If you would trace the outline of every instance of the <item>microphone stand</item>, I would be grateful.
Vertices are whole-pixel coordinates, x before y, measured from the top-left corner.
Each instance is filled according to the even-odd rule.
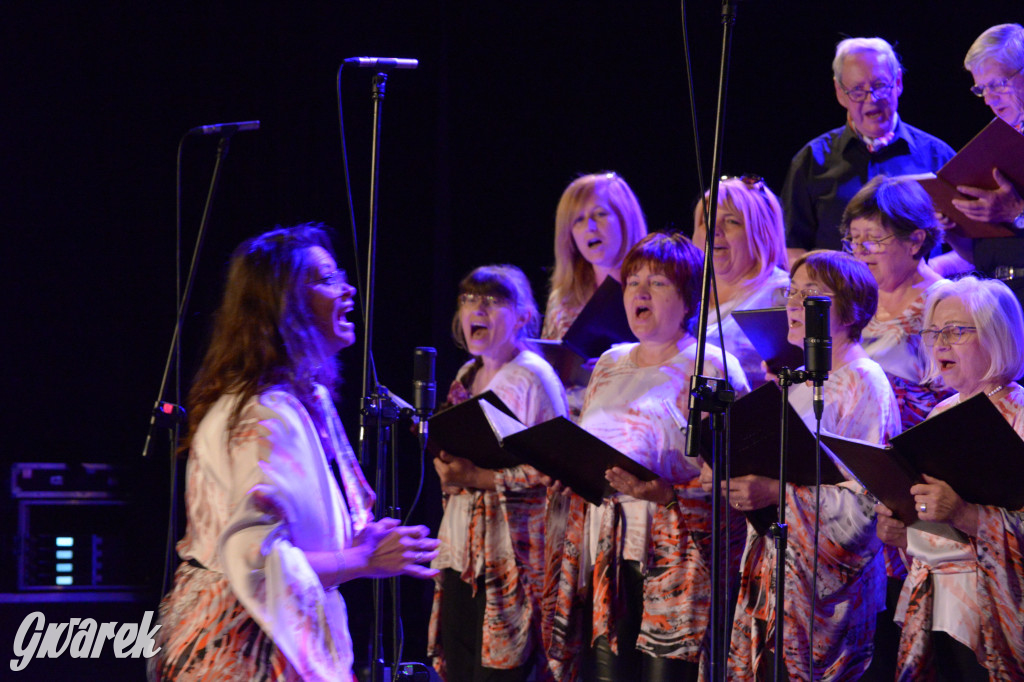
[[[779,460],[780,464],[779,485],[778,520],[769,526],[768,535],[775,539],[776,549],[775,582],[776,587],[775,612],[775,650],[773,680],[786,679],[783,642],[785,603],[784,587],[785,583],[785,560],[788,543],[788,527],[785,521],[786,515],[786,491],[788,448],[788,403],[789,387],[807,380],[807,372],[800,370],[794,370],[784,367],[778,373],[780,387],[782,395],[780,423],[781,427]]]
[[[723,444],[726,411],[734,399],[733,388],[724,380],[703,376],[713,262],[714,237],[717,212],[717,200],[724,133],[724,123],[729,65],[738,0],[723,0],[721,18],[723,27],[721,56],[717,100],[716,122],[709,195],[706,210],[707,235],[700,301],[695,373],[691,378],[687,427],[687,456],[695,457],[699,455],[701,414],[706,412],[712,415],[713,442],[711,455],[713,476],[712,513],[712,555],[711,559],[712,599],[709,628],[710,632],[710,679],[715,682],[725,679],[727,646],[724,628],[729,619],[725,617],[726,600],[722,582],[728,580],[727,561],[723,561],[726,549],[723,545],[721,529],[728,511],[723,509],[720,491],[725,475]]]
[[[180,428],[186,421],[185,408],[180,404],[181,342],[181,332],[195,282],[198,261],[206,235],[214,199],[216,195],[222,171],[222,165],[229,152],[231,138],[239,129],[225,126],[219,139],[213,171],[183,291],[179,297],[175,323],[156,400],[154,404],[141,457],[147,458],[155,427],[169,428],[170,464],[170,495],[168,519],[168,536],[165,553],[162,592],[168,592],[173,572],[174,540],[177,530],[178,462],[175,456],[180,438]],[[173,362],[175,370],[175,402],[166,402],[163,398]],[[181,220],[180,166],[181,148],[186,134],[179,144],[177,210],[177,234],[181,232]]]
[[[372,78],[371,95],[373,106],[373,126],[371,152],[369,235],[367,251],[367,275],[365,297],[362,384],[363,395],[360,413],[360,428],[359,447],[361,464],[366,465],[372,442],[375,466],[374,488],[378,493],[374,511],[376,520],[388,515],[401,519],[401,511],[394,502],[388,506],[387,478],[391,429],[400,417],[400,412],[387,389],[377,383],[372,353],[374,289],[375,285],[379,190],[381,119],[382,105],[386,95],[387,73],[379,72]],[[382,580],[376,578],[372,583],[373,622],[370,665],[372,682],[383,682],[384,667],[383,654],[383,630],[384,612]],[[398,606],[398,578],[390,578],[393,608]],[[397,483],[397,473],[393,467],[391,473],[392,481]],[[397,671],[397,661],[393,661],[392,675]],[[397,486],[391,492],[393,497],[397,497]],[[372,430],[372,440],[366,436]]]

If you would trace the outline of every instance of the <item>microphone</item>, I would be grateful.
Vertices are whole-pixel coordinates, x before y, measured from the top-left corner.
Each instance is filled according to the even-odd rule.
[[[816,418],[821,419],[824,405],[822,383],[828,379],[828,374],[832,366],[832,340],[830,334],[830,323],[829,312],[832,301],[827,297],[811,296],[804,299],[805,321],[805,337],[804,341],[805,369],[808,379],[813,382],[813,406]]]
[[[435,408],[436,400],[435,365],[436,351],[433,347],[417,347],[414,351],[413,384],[413,404],[415,413],[419,418],[418,428],[422,438],[426,438],[428,431],[427,419],[431,416]]]
[[[241,131],[258,130],[260,127],[260,120],[214,124],[195,127],[188,131],[187,135],[200,135],[221,134],[230,135]]]
[[[397,69],[417,69],[419,64],[418,59],[394,58],[362,57],[352,57],[344,60],[344,64],[351,64],[360,68]]]

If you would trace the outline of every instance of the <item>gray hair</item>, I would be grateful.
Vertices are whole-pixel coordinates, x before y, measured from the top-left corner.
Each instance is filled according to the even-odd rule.
[[[965,68],[971,72],[983,61],[991,58],[1008,69],[1017,70],[1024,66],[1024,28],[1019,24],[1002,24],[991,27],[978,36],[967,52],[964,61]]]
[[[1006,284],[1000,281],[967,276],[958,280],[940,282],[933,286],[926,300],[923,324],[925,328],[935,327],[934,312],[937,305],[944,299],[955,297],[960,299],[977,329],[978,340],[990,357],[990,364],[981,381],[995,380],[1005,384],[1024,374],[1024,316],[1019,302]],[[932,357],[929,379],[933,379],[940,375]]]
[[[894,79],[902,75],[902,66],[890,43],[879,37],[866,38],[862,37],[844,39],[837,44],[836,51],[832,66],[834,78],[837,83],[841,83],[841,78],[843,66],[846,59],[850,55],[862,52],[874,52],[880,55],[888,65]]]

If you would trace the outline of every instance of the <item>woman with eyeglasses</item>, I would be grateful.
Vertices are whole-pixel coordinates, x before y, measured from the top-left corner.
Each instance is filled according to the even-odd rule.
[[[431,566],[439,571],[429,631],[429,652],[441,677],[452,682],[481,680],[524,681],[532,674],[539,680],[549,679],[540,639],[540,594],[544,573],[545,519],[547,490],[538,471],[527,465],[498,470],[480,469],[469,461],[443,452],[433,461],[445,495],[445,509],[439,530],[440,554]],[[490,265],[475,269],[461,281],[452,329],[455,343],[473,356],[459,371],[447,394],[446,405],[454,405],[492,390],[527,427],[568,414],[565,391],[551,366],[528,347],[528,339],[536,336],[539,316],[528,280],[518,268],[510,265]]]
[[[786,483],[786,515],[789,543],[785,565],[784,663],[790,679],[859,680],[871,661],[878,616],[885,607],[885,566],[876,533],[873,504],[852,479],[838,485],[823,485],[817,489]],[[860,334],[877,309],[877,286],[867,267],[848,254],[832,251],[811,251],[794,262],[790,287],[786,290],[791,344],[804,344],[804,299],[808,296],[828,296],[831,300],[832,371],[823,386],[825,403],[821,430],[882,445],[901,430],[896,399],[881,367],[869,357],[860,344]],[[731,680],[764,680],[773,666],[775,627],[775,542],[760,534],[748,523],[746,546],[741,564],[740,590],[734,617],[728,664]],[[722,483],[735,510],[748,511],[776,505],[779,498],[779,480],[744,475]],[[813,431],[812,388],[803,384],[790,388],[790,402]],[[816,576],[815,559],[816,492],[821,496]],[[701,478],[706,489],[711,489],[711,471],[705,464]],[[817,589],[812,613],[812,587]]]
[[[576,179],[564,190],[556,210],[554,246],[555,263],[550,282],[550,290],[542,330],[542,339],[561,340],[599,286],[610,276],[617,281],[621,280],[620,270],[623,259],[631,247],[647,234],[647,226],[640,206],[632,190],[623,178],[614,172],[584,175]],[[573,418],[578,418],[585,386],[566,386]]]
[[[845,209],[841,226],[844,250],[866,265],[878,284],[878,310],[861,333],[861,344],[868,355],[882,366],[892,385],[898,401],[904,430],[921,422],[940,400],[949,395],[945,387],[928,380],[928,360],[917,334],[923,318],[924,303],[929,291],[943,280],[925,261],[925,257],[942,239],[942,231],[936,221],[930,197],[915,180],[876,176],[857,193]]]
[[[209,346],[189,394],[189,423],[186,489],[187,530],[177,547],[181,560],[172,589],[161,602],[156,656],[149,661],[150,680],[355,680],[346,609],[337,585],[359,577],[432,576],[437,572],[419,565],[436,557],[437,541],[429,538],[425,527],[402,527],[393,519],[372,520],[373,492],[368,488],[336,413],[331,393],[339,373],[334,354],[355,342],[354,325],[346,319],[353,308],[354,289],[337,268],[328,237],[320,226],[309,224],[276,229],[243,242],[232,255],[226,286]]]
[[[722,178],[719,187],[713,258],[718,307],[721,318],[721,333],[727,350],[738,358],[751,385],[756,387],[764,383],[760,357],[731,314],[735,311],[773,307],[784,303],[778,291],[789,283],[782,210],[778,200],[761,178],[753,176]],[[707,195],[696,205],[694,212],[694,242],[702,251],[706,249],[707,235],[705,212],[707,199]],[[718,320],[713,308],[708,315],[707,339],[711,344],[721,345]]]
[[[1024,679],[1024,635],[1021,587],[1024,582],[1024,511],[966,503],[947,482],[925,476],[925,482],[911,488],[922,521],[947,523],[967,535],[969,540],[960,542],[901,524],[886,507],[879,505],[878,534],[883,541],[906,552],[913,560],[896,615],[903,626],[899,652],[899,679],[925,679],[969,681]],[[1024,374],[1024,321],[1019,303],[1004,283],[967,277],[938,285],[928,297],[921,336],[931,353],[931,371],[958,393],[940,403],[931,414],[938,414],[979,393],[984,393],[1022,438],[1024,434],[1024,390],[1013,379]],[[971,462],[971,452],[963,452],[965,466]],[[979,448],[985,445],[979,433]]]

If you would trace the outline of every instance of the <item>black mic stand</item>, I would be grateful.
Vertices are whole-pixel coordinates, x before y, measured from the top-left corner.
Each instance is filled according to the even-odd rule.
[[[147,458],[155,427],[169,428],[170,464],[170,495],[168,525],[168,537],[165,554],[162,593],[168,592],[173,573],[174,539],[177,531],[178,465],[176,454],[180,437],[180,429],[187,421],[180,394],[181,354],[181,332],[195,281],[198,262],[206,234],[213,203],[219,184],[223,162],[229,151],[231,138],[238,128],[225,128],[220,137],[213,171],[183,291],[180,289],[174,329],[171,339],[156,401],[153,408],[141,457]],[[180,166],[182,144],[189,133],[185,134],[179,143],[178,163],[177,222],[177,235],[181,235],[181,218]],[[166,402],[163,398],[173,362],[175,370],[175,393],[174,402]]]
[[[779,383],[782,393],[780,424],[780,456],[778,520],[769,527],[768,534],[775,539],[776,547],[775,583],[775,633],[774,680],[786,679],[783,642],[785,603],[785,564],[788,541],[788,527],[786,523],[786,495],[788,444],[788,401],[789,387],[800,382],[813,381],[812,407],[818,426],[816,433],[817,457],[820,457],[820,427],[824,406],[822,387],[832,367],[832,343],[829,334],[829,309],[832,303],[828,297],[811,296],[804,299],[803,306],[805,311],[804,370],[794,370],[784,367],[778,373]],[[814,663],[813,658],[813,607],[810,627],[811,635],[811,647],[809,665],[810,676],[813,680]],[[815,556],[817,553],[817,537],[815,537]]]
[[[713,475],[712,512],[712,555],[711,559],[712,601],[709,626],[710,632],[710,679],[715,682],[725,679],[727,646],[725,626],[729,621],[725,616],[726,602],[724,584],[728,580],[727,561],[723,561],[726,549],[722,541],[722,524],[728,513],[724,508],[719,492],[727,474],[724,464],[725,413],[734,398],[733,389],[728,383],[719,379],[704,376],[704,366],[708,313],[711,302],[710,290],[712,277],[714,240],[717,214],[717,200],[724,133],[724,123],[730,54],[738,0],[723,0],[721,20],[723,25],[722,46],[717,99],[716,122],[709,195],[706,205],[706,241],[699,314],[695,374],[691,377],[687,434],[687,456],[695,457],[699,454],[701,413],[712,414],[713,441],[711,454]]]
[[[395,499],[388,505],[388,489],[385,478],[388,467],[391,429],[401,414],[386,388],[377,384],[372,352],[373,318],[379,191],[380,141],[382,125],[381,118],[382,104],[386,95],[387,73],[379,72],[372,78],[371,93],[373,104],[373,131],[372,135],[369,222],[369,235],[367,253],[367,273],[365,297],[362,383],[363,395],[360,413],[360,430],[359,447],[361,464],[366,465],[372,442],[375,454],[374,490],[378,493],[374,513],[376,520],[387,516],[401,519],[401,510],[397,508]],[[384,665],[383,656],[383,609],[382,581],[376,578],[372,583],[373,621],[370,668],[372,682],[383,682]],[[398,578],[391,578],[391,584],[394,609],[398,606]],[[392,485],[391,496],[397,499],[397,486]],[[392,468],[392,480],[397,483],[397,472]],[[373,437],[368,439],[368,430],[372,430]]]
[[[788,527],[785,521],[788,447],[788,402],[789,386],[808,380],[807,372],[801,370],[794,370],[784,367],[778,373],[779,384],[782,395],[780,423],[781,427],[780,435],[778,520],[770,525],[768,535],[774,538],[776,546],[775,589],[775,650],[773,680],[786,679],[783,642],[785,603],[785,563],[788,541]]]

